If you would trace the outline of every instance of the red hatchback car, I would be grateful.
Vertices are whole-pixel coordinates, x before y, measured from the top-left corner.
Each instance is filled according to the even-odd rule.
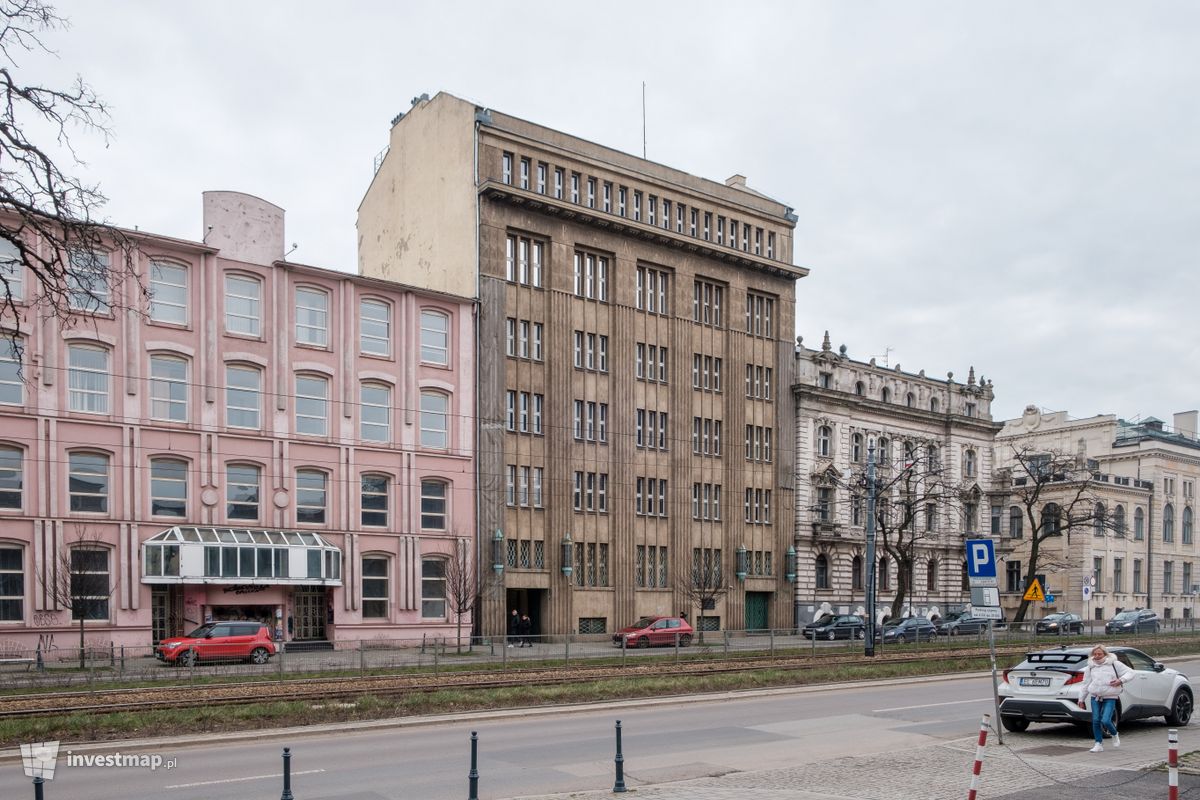
[[[201,661],[221,661],[248,660],[256,664],[266,664],[276,650],[269,627],[263,623],[240,621],[211,622],[201,626],[184,637],[170,637],[160,642],[155,649],[156,657],[161,661],[178,665],[191,666]]]
[[[631,625],[622,629],[613,635],[614,646],[638,647],[642,648],[663,645],[674,645],[677,637],[680,646],[689,646],[693,637],[693,628],[686,620],[678,617],[668,617],[648,616],[640,619]]]

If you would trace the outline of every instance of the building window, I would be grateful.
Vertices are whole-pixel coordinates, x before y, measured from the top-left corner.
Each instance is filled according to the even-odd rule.
[[[441,481],[429,480],[422,480],[421,485],[421,528],[427,530],[445,530],[447,526],[447,484]]]
[[[1113,563],[1113,573],[1111,590],[1115,593],[1121,593],[1124,591],[1123,586],[1123,558],[1114,558]]]
[[[361,525],[366,526],[387,528],[388,520],[390,485],[390,479],[387,475],[373,474],[362,474],[360,481],[360,487]]]
[[[580,173],[572,172],[570,180],[570,202],[577,204],[580,202],[580,190],[582,177]]]
[[[188,321],[188,270],[183,266],[155,261],[151,263],[150,278],[150,320],[181,325],[186,325]]]
[[[151,355],[150,360],[151,418],[185,423],[188,418],[187,362],[180,358],[163,355]]]
[[[1134,559],[1133,564],[1133,585],[1132,590],[1134,594],[1139,594],[1143,592],[1142,583],[1142,561],[1139,559]]]
[[[964,453],[964,476],[968,478],[972,478],[976,477],[977,467],[977,454],[975,450],[971,449],[967,449]]]
[[[930,559],[927,563],[926,587],[927,591],[931,593],[935,591],[937,587],[937,582],[938,562],[934,559]]]
[[[564,195],[564,184],[565,174],[563,168],[554,168],[554,197],[558,199],[563,199]]]
[[[647,516],[667,518],[667,481],[663,479],[637,477],[635,481],[635,514],[642,516]]]
[[[226,413],[228,426],[237,428],[260,429],[262,371],[254,367],[231,365],[226,367]]]
[[[862,591],[864,587],[864,562],[861,556],[857,555],[853,557],[851,564],[851,575],[852,591]]]
[[[574,255],[574,292],[575,296],[604,303],[608,303],[608,271],[609,261],[608,257],[587,252],[576,251]]]
[[[998,537],[1001,533],[1002,525],[1002,514],[1003,510],[1001,506],[993,504],[990,508],[990,529],[989,533],[994,537]]]
[[[101,454],[76,452],[69,455],[69,480],[70,510],[74,512],[95,513],[107,513],[109,501],[109,456]]]
[[[109,620],[110,587],[109,554],[107,549],[80,547],[73,547],[70,552],[70,574],[72,613],[72,620]]]
[[[261,330],[261,282],[257,279],[231,274],[225,276],[225,327],[227,333],[258,337]]]
[[[648,313],[665,315],[669,313],[668,301],[669,297],[669,273],[665,271],[648,267],[640,266],[637,268],[636,299],[636,307]]]
[[[363,440],[387,443],[391,441],[390,432],[391,404],[390,398],[391,389],[388,385],[376,382],[363,382],[360,387],[360,436]]]
[[[1023,581],[1021,571],[1021,565],[1020,561],[1008,561],[1005,568],[1006,580],[1006,592],[1013,593],[1017,593],[1023,591]]]
[[[1174,593],[1174,562],[1170,561],[1164,561],[1163,566],[1163,594],[1170,594]]]
[[[389,599],[389,559],[382,557],[373,557],[367,556],[362,559],[362,618],[367,619],[386,619],[388,615]]]
[[[668,369],[667,365],[668,351],[667,347],[637,342],[635,349],[635,375],[638,380],[663,383],[667,383]]]
[[[574,476],[573,507],[575,511],[607,513],[607,499],[608,477],[607,473],[575,471]]]
[[[828,426],[819,426],[817,432],[817,453],[819,457],[826,458],[832,457],[832,429]]]
[[[23,451],[17,448],[9,447],[0,447],[0,508],[19,510],[23,508]]]
[[[885,387],[881,389],[881,401],[885,403],[891,403],[891,391],[889,387]]]
[[[860,433],[854,433],[851,437],[851,461],[854,463],[862,463],[864,459],[864,436]]]
[[[1042,509],[1041,532],[1046,535],[1061,535],[1061,514],[1058,505],[1053,503],[1048,503]]]
[[[764,426],[747,425],[745,445],[746,453],[746,460],[761,463],[770,463],[772,459],[772,428]]]
[[[817,492],[816,515],[817,521],[824,523],[832,522],[833,516],[834,490],[829,487],[818,487]],[[746,490],[748,499],[750,490]]]
[[[506,240],[506,281],[537,288],[542,287],[545,243],[531,238],[510,234]]]
[[[1114,535],[1121,538],[1125,537],[1126,533],[1126,512],[1124,506],[1119,504],[1114,507],[1112,519],[1112,523]]]
[[[430,391],[422,391],[420,397],[420,447],[431,449],[448,449],[449,445],[448,418],[449,412],[449,397],[445,393]]]
[[[422,619],[446,619],[446,560],[442,558],[423,558],[422,563]]]
[[[854,394],[860,397],[865,396],[865,384],[861,381],[856,381],[854,388]]]
[[[448,365],[449,333],[449,317],[443,313],[432,311],[422,311],[420,315],[420,326],[421,360],[426,363],[441,365]]]
[[[607,416],[608,404],[591,401],[575,400],[573,406],[574,410],[573,419],[573,432],[575,440],[603,443],[607,443]]]
[[[18,248],[14,243],[6,239],[0,239],[0,285],[6,286],[9,297],[14,301],[21,301],[23,297],[23,285],[24,269]]]
[[[187,501],[187,465],[185,461],[163,458],[155,458],[150,461],[151,483],[151,514],[155,516],[185,518]]]
[[[978,532],[978,503],[974,502],[963,502],[963,514],[965,529],[967,533],[974,533]]]
[[[1012,506],[1009,510],[1009,537],[1013,539],[1019,539],[1023,537],[1023,513],[1021,508],[1017,506]]]
[[[295,416],[296,432],[300,434],[320,436],[327,436],[328,406],[328,394],[329,384],[328,379],[319,376],[297,375],[296,380]]]
[[[752,336],[768,338],[773,338],[774,298],[748,291],[746,299],[746,332]]]
[[[765,367],[753,364],[746,364],[746,398],[757,399],[770,401],[772,397],[773,371],[771,367]]]
[[[723,327],[722,308],[724,287],[709,281],[697,280],[694,282],[693,303],[693,321],[698,323],[715,327]]]
[[[816,589],[821,590],[827,590],[831,588],[830,581],[830,573],[828,557],[824,554],[818,554],[815,560],[815,577]]]
[[[1192,562],[1184,562],[1182,566],[1182,570],[1181,593],[1186,594],[1194,594],[1194,586],[1192,583]]]
[[[1182,544],[1193,544],[1193,511],[1191,507],[1184,507],[1182,514]]]
[[[502,157],[502,183],[512,185],[513,163],[513,154],[508,152],[503,152]]]
[[[877,581],[880,591],[890,591],[890,562],[888,558],[884,557],[878,561],[878,577]]]
[[[17,339],[8,333],[0,334],[0,404],[17,405],[23,405],[22,357],[23,340]]]
[[[1143,540],[1145,533],[1145,514],[1143,508],[1137,507],[1134,513],[1134,540]]]
[[[1163,511],[1162,534],[1162,538],[1163,542],[1173,542],[1174,538],[1174,525],[1175,517],[1174,508],[1171,503],[1167,503],[1164,507]]]
[[[111,312],[108,280],[110,261],[108,254],[89,251],[73,251],[69,253],[66,277],[69,307],[73,310],[99,314],[107,314]]]
[[[302,469],[296,471],[296,520],[298,524],[325,524],[327,516],[326,512],[328,500],[327,483],[327,474],[318,470]]]
[[[717,393],[721,392],[722,358],[698,354],[693,354],[692,385],[694,389]]]
[[[1095,536],[1103,536],[1106,530],[1108,517],[1106,508],[1103,503],[1096,503],[1093,509],[1093,527]]]
[[[602,210],[607,213],[611,213],[612,209],[612,193],[613,185],[609,182],[605,182],[602,187]]]
[[[328,318],[329,296],[323,291],[302,287],[296,289],[295,295],[296,303],[296,330],[295,334],[297,343],[322,347],[326,346],[328,338]]]
[[[382,301],[370,299],[361,299],[360,304],[360,352],[364,354],[390,356],[390,305]]]
[[[259,467],[253,465],[231,464],[226,469],[227,519],[232,520],[255,521],[259,520],[260,482],[261,471]]]
[[[23,607],[25,594],[23,560],[23,550],[17,547],[7,546],[0,546],[0,622],[19,622],[24,620]]]
[[[537,166],[536,179],[536,191],[540,194],[546,194],[548,171],[548,165],[543,162],[539,162]]]
[[[102,414],[109,413],[109,354],[106,349],[84,345],[70,345],[68,349],[69,375],[69,406],[71,411]]]
[[[530,183],[531,162],[529,158],[521,157],[519,164],[520,168],[519,177],[519,187],[523,189],[529,189]]]
[[[648,449],[667,450],[668,434],[668,413],[654,410],[635,409],[635,446],[640,449]]]

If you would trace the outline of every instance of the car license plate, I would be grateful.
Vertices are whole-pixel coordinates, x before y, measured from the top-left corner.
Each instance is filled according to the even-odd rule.
[[[1019,681],[1019,685],[1024,686],[1041,686],[1045,687],[1050,685],[1050,678],[1021,678]]]

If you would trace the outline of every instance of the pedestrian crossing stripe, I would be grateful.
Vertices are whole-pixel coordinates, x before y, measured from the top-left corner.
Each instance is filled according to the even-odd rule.
[[[1035,577],[1027,589],[1023,597],[1024,601],[1045,601],[1045,596],[1043,588],[1037,578]]]

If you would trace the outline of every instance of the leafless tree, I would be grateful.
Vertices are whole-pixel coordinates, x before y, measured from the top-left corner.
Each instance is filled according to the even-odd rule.
[[[475,608],[479,598],[488,592],[489,588],[484,582],[488,578],[477,569],[476,559],[472,558],[472,549],[468,538],[455,538],[454,543],[454,553],[445,561],[446,571],[445,579],[448,607],[455,614],[456,628],[456,652],[462,653],[462,634],[463,617]]]
[[[135,269],[135,244],[128,235],[97,217],[106,199],[98,187],[71,173],[84,166],[73,146],[71,137],[77,130],[109,140],[107,107],[80,77],[67,88],[52,88],[31,84],[18,75],[21,56],[37,52],[51,53],[42,36],[69,24],[42,0],[0,0],[0,92],[5,100],[0,106],[0,289],[0,313],[5,319],[5,336],[16,345],[24,320],[15,295],[13,264],[25,266],[33,277],[33,285],[22,289],[23,299],[68,326],[77,319],[72,310],[106,310],[110,308],[141,308],[147,292]]]
[[[1069,536],[1077,530],[1092,531],[1098,524],[1108,528],[1113,522],[1099,511],[1103,506],[1092,482],[1094,467],[1083,455],[1073,455],[1015,443],[1011,447],[1012,467],[1001,476],[1010,483],[1010,501],[1018,505],[1029,533],[1025,586],[1030,585],[1038,573],[1050,569],[1061,569],[1069,566],[1069,547],[1043,549],[1042,545],[1052,537]],[[1022,599],[1014,617],[1015,622],[1023,621],[1031,601]]]
[[[97,533],[83,527],[50,563],[51,571],[38,571],[37,577],[53,607],[69,609],[73,618],[79,622],[79,660],[81,669],[86,667],[85,623],[89,620],[109,620],[111,611],[110,603],[118,585],[110,559],[112,550]]]
[[[697,609],[701,612],[695,618],[696,622],[695,626],[701,645],[704,641],[704,629],[701,618],[704,611],[715,608],[716,601],[730,591],[730,586],[725,582],[721,561],[721,553],[720,549],[704,548],[694,548],[691,568],[685,571],[676,582],[676,590],[678,594],[687,599],[688,607]]]

